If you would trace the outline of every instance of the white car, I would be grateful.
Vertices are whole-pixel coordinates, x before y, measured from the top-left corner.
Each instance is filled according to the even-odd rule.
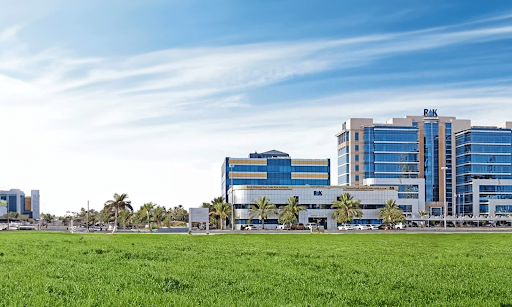
[[[289,225],[281,224],[282,225],[278,225],[276,229],[279,230],[289,230],[290,228],[290,226]]]
[[[369,228],[365,225],[364,225],[359,224],[355,226],[354,229],[357,230],[368,230]]]
[[[308,223],[306,227],[307,229],[312,230],[314,229],[312,228],[317,228],[317,224],[315,223]]]
[[[380,229],[378,227],[378,225],[375,225],[367,224],[369,225],[365,225],[367,226],[369,230],[376,230]]]
[[[397,229],[402,230],[406,228],[406,225],[404,223],[401,223],[394,225],[394,229]]]
[[[256,225],[250,224],[248,225],[243,229],[248,230],[258,230],[258,227]]]
[[[353,230],[354,228],[350,225],[341,225],[337,227],[339,231],[340,230]]]

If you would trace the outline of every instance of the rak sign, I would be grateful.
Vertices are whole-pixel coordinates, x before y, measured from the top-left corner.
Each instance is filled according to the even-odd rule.
[[[423,116],[426,117],[438,117],[437,113],[437,109],[424,109],[424,113]]]

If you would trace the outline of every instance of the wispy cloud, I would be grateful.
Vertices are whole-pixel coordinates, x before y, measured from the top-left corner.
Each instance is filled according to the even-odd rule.
[[[35,53],[14,44],[0,50],[0,116],[3,126],[10,130],[8,141],[15,142],[17,151],[5,153],[4,159],[19,159],[38,169],[37,184],[43,184],[46,174],[58,173],[52,177],[56,185],[63,184],[70,178],[92,189],[132,187],[136,192],[140,179],[163,175],[164,183],[154,183],[163,191],[174,185],[176,189],[194,193],[186,184],[198,177],[214,184],[215,188],[206,188],[208,193],[218,193],[220,160],[225,156],[244,155],[249,150],[281,149],[302,157],[334,157],[334,136],[340,124],[349,117],[376,117],[385,120],[392,116],[418,113],[424,107],[437,107],[443,114],[474,118],[476,123],[496,123],[512,117],[512,111],[508,111],[512,93],[507,79],[437,84],[421,87],[398,85],[385,89],[346,90],[308,99],[285,100],[269,95],[257,104],[251,98],[250,91],[268,87],[301,77],[314,76],[322,73],[364,67],[385,58],[445,47],[508,39],[512,38],[512,27],[509,14],[463,25],[424,29],[420,31],[398,32],[339,39],[322,39],[211,47],[171,49],[131,56],[107,57],[81,57],[69,50],[54,48]],[[3,30],[0,41],[12,40],[19,30],[19,26]],[[172,199],[188,205],[199,202],[200,196]],[[116,173],[116,184],[111,183],[109,172]],[[177,179],[163,174],[180,174]],[[50,183],[40,189],[52,189]],[[38,156],[31,154],[38,147]],[[85,183],[78,176],[89,178]],[[25,179],[14,177],[13,181]]]
[[[15,25],[3,30],[4,31],[0,32],[0,42],[2,42],[10,40],[15,39],[18,32],[22,27],[22,25]]]

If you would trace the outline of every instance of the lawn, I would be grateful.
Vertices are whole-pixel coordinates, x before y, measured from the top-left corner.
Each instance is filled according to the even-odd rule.
[[[157,234],[80,234],[29,232],[2,232],[0,236],[0,306],[299,306],[496,306],[512,304],[512,234],[501,233],[479,234],[354,234],[332,235],[327,234],[269,235],[262,234],[197,236]]]

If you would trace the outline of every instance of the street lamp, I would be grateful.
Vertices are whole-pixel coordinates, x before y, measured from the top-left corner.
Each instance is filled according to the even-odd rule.
[[[233,192],[233,172],[234,164],[230,163],[229,166],[230,170],[229,175],[231,182],[230,187],[231,193],[230,200],[232,208],[232,212],[231,219],[232,230],[234,230],[234,211]]]
[[[447,228],[447,217],[446,219],[447,213],[447,203],[446,194],[447,196],[446,189],[446,180],[447,182],[446,175],[446,170],[449,168],[445,166],[440,169],[443,170],[444,190],[444,210],[443,214],[444,218],[444,225],[445,231]]]

